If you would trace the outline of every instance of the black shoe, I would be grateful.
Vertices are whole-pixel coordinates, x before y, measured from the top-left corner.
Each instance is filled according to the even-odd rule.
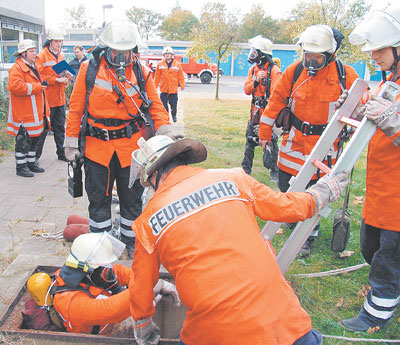
[[[299,251],[297,255],[301,258],[308,258],[311,254],[311,247],[312,241],[307,239],[305,243],[303,245]]]
[[[18,167],[16,170],[16,174],[19,176],[26,177],[33,177],[34,175],[32,171],[26,166],[28,165],[23,165],[22,167]]]
[[[173,121],[173,122],[177,122],[177,116],[176,115],[172,115]]]
[[[58,158],[58,160],[65,161],[65,162],[69,162],[65,155],[59,155]]]
[[[349,331],[354,332],[367,332],[370,327],[368,324],[363,321],[362,321],[358,316],[353,318],[341,320],[339,323],[342,327]]]
[[[37,162],[33,163],[28,163],[28,167],[31,172],[37,173],[41,173],[45,172],[45,169],[44,169],[40,167],[39,166]]]

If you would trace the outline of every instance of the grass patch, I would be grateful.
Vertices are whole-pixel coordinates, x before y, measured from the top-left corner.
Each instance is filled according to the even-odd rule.
[[[319,238],[314,243],[311,257],[307,259],[296,259],[285,275],[296,292],[304,309],[311,315],[313,327],[324,334],[341,336],[383,339],[400,339],[400,308],[398,308],[388,327],[374,334],[356,335],[346,331],[337,324],[340,319],[356,316],[361,308],[364,298],[360,294],[363,286],[368,284],[369,267],[365,267],[360,270],[346,274],[321,278],[303,278],[295,277],[296,274],[317,272],[357,265],[365,262],[360,252],[359,238],[362,206],[365,193],[366,150],[357,163],[353,177],[349,206],[352,221],[351,228],[351,235],[347,249],[356,252],[351,257],[344,259],[339,259],[338,255],[330,250],[333,210],[328,218],[322,218]],[[240,167],[243,156],[245,141],[245,134],[249,113],[250,102],[246,100],[223,100],[186,98],[183,103],[184,107],[186,137],[198,139],[205,144],[208,150],[208,160],[198,165],[207,168],[225,168]],[[277,185],[270,182],[269,173],[262,165],[262,155],[261,148],[256,148],[252,177],[278,191]],[[273,240],[273,244],[278,253],[290,235],[290,230],[281,235],[276,235]],[[329,339],[324,339],[324,344],[353,344],[352,342]],[[343,198],[331,206],[334,211],[343,206]],[[260,228],[264,225],[264,221],[259,220]]]

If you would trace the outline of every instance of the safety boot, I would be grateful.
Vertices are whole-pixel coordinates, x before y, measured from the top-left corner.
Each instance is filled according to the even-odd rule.
[[[31,172],[37,173],[41,173],[45,172],[45,169],[40,167],[38,163],[36,162],[32,163],[28,163],[28,167]]]
[[[308,239],[306,241],[300,249],[297,255],[301,258],[308,258],[311,254],[311,246],[313,241]]]
[[[20,164],[22,165],[17,165],[16,171],[16,175],[24,177],[33,177],[34,175],[32,171],[28,168],[27,164]]]
[[[173,122],[177,122],[177,116],[176,115],[172,115],[173,121]]]
[[[354,332],[366,332],[372,326],[370,326],[365,322],[359,318],[359,316],[356,317],[342,320],[339,323],[342,327],[349,331]]]

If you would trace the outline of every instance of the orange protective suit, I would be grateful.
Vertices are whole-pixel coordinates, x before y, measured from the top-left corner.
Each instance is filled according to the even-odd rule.
[[[113,71],[107,65],[106,61],[102,57],[100,63],[93,89],[89,97],[88,112],[97,119],[112,119],[131,120],[132,118],[129,113],[136,116],[138,113],[138,108],[142,105],[142,101],[133,87],[127,83],[123,83],[124,87],[118,82]],[[131,161],[131,152],[138,149],[137,140],[142,136],[143,128],[137,132],[132,134],[131,138],[126,137],[105,141],[95,137],[87,136],[86,141],[85,156],[95,162],[107,167],[115,151],[123,168],[128,167]],[[86,92],[86,84],[85,79],[88,66],[88,62],[84,62],[81,66],[79,73],[75,82],[70,104],[70,110],[67,117],[66,128],[66,137],[74,137],[78,138],[80,133],[81,119],[84,111]],[[149,111],[154,122],[156,131],[162,125],[170,124],[168,114],[165,110],[160,100],[152,79],[147,77],[150,70],[142,65],[145,80],[147,80],[146,86],[146,90],[148,97],[153,103]],[[137,87],[137,81],[131,65],[125,68],[126,78]],[[119,87],[124,98],[124,101],[128,108],[121,102],[117,104],[118,96],[113,90],[113,84]],[[97,121],[93,126],[99,128],[106,128],[109,130],[115,130],[125,127],[125,125],[115,126],[105,126]],[[88,128],[95,120],[88,118]],[[133,100],[129,97],[128,92],[132,96]]]
[[[51,108],[61,106],[66,104],[65,91],[65,84],[56,82],[57,74],[52,67],[63,60],[65,60],[64,56],[60,51],[56,59],[55,55],[49,50],[49,47],[45,47],[38,55],[38,56],[42,63],[43,69],[40,71],[43,76],[43,80],[47,80],[48,84],[46,90],[46,94],[49,105]]]
[[[376,133],[369,142],[367,161],[366,195],[362,213],[362,217],[366,224],[379,228],[394,231],[400,231],[400,214],[398,208],[400,204],[400,195],[397,187],[400,179],[400,147],[394,145],[393,140],[400,136],[400,131],[391,137],[386,136],[385,133],[378,128]],[[397,98],[397,102],[400,102],[400,94]],[[387,80],[392,80],[390,75]],[[400,79],[396,83],[400,85]],[[382,87],[383,83],[381,83],[379,89]]]
[[[8,86],[7,88],[10,92],[10,100],[8,112],[7,132],[12,135],[16,136],[22,123],[28,132],[30,137],[37,137],[43,132],[44,124],[43,125],[44,116],[49,116],[49,108],[42,87],[41,82],[35,74],[21,58],[17,58],[16,62],[11,68],[9,72]],[[37,71],[41,70],[41,65],[40,60],[36,58],[35,66]]]
[[[255,88],[254,86],[254,82],[256,78],[260,71],[265,71],[266,75],[268,73],[267,71],[270,64],[268,61],[261,69],[257,64],[250,67],[247,77],[244,84],[244,91],[246,95],[253,95],[257,97],[265,97],[266,91],[266,85],[264,85],[260,82]],[[275,89],[282,74],[279,68],[275,65],[271,70],[271,74],[270,76],[271,80],[270,89],[270,96]],[[250,116],[254,113],[254,105],[252,104]],[[263,107],[260,111],[264,111]]]
[[[121,322],[130,316],[129,305],[129,290],[127,289],[117,294],[112,296],[106,291],[94,286],[88,286],[81,283],[80,286],[86,289],[95,297],[93,298],[83,291],[69,291],[56,293],[53,298],[53,305],[56,311],[61,315],[64,325],[68,332],[77,333],[84,333],[91,334],[94,326],[100,326],[99,334],[111,335],[112,325]],[[113,269],[121,286],[127,286],[132,277],[132,270],[119,264],[114,264]],[[56,271],[56,282],[55,286],[63,286],[66,284],[59,275],[60,271]]]
[[[207,170],[195,167],[179,166],[168,174],[143,212],[131,225],[137,236],[135,256],[132,266],[136,284],[130,283],[131,299],[131,312],[135,320],[151,317],[155,311],[153,304],[153,288],[159,277],[159,267],[161,263],[170,272],[175,281],[180,298],[188,310],[181,334],[182,341],[188,345],[220,345],[247,344],[258,345],[291,344],[311,330],[311,319],[302,308],[295,294],[281,273],[274,257],[260,233],[256,217],[282,222],[295,222],[312,216],[315,208],[315,199],[308,193],[283,193],[275,192],[246,174],[239,168],[229,170],[221,169]]]
[[[292,90],[293,100],[291,109],[298,119],[304,122],[315,125],[323,125],[328,123],[330,118],[335,113],[335,103],[341,94],[341,89],[336,64],[333,60],[329,65],[318,71],[316,75],[312,77],[308,76],[306,69],[303,69]],[[285,172],[295,176],[300,170],[321,135],[305,135],[293,126],[291,130],[284,136],[280,148],[278,162],[278,167]],[[290,96],[290,89],[296,67],[300,63],[294,63],[285,70],[261,118],[260,124],[259,139],[271,141],[272,129],[275,120],[280,111],[285,107]],[[358,76],[354,69],[348,65],[344,64],[346,72],[346,89],[349,89],[352,84]],[[332,155],[332,164],[335,163],[337,155],[337,140]],[[317,178],[316,174],[313,179]]]
[[[155,73],[154,80],[156,88],[160,85],[160,92],[163,93],[174,94],[178,93],[178,86],[180,86],[183,91],[185,87],[185,83],[183,71],[180,63],[174,59],[170,68],[168,68],[168,65],[164,58],[157,66]]]

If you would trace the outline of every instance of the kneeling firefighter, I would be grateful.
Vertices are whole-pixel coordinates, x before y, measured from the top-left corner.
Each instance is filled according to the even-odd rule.
[[[61,322],[58,326],[63,325],[68,332],[94,334],[110,335],[113,329],[113,325],[121,322],[130,316],[128,283],[132,279],[133,273],[131,269],[121,265],[112,263],[118,259],[125,246],[122,242],[106,233],[91,233],[78,236],[72,245],[70,253],[63,267],[54,274],[53,281],[46,273],[39,273],[29,279],[27,285],[29,291],[36,303],[49,307],[51,303]],[[154,290],[155,296],[162,295],[172,295],[176,305],[180,303],[179,298],[174,285],[163,280],[159,280]],[[51,320],[57,324],[56,318],[50,313]]]
[[[126,21],[114,21],[105,26],[99,36],[100,44],[93,52],[94,59],[83,63],[76,79],[70,103],[70,110],[67,120],[65,146],[66,156],[69,161],[84,157],[85,187],[89,201],[89,223],[91,232],[99,232],[110,231],[112,226],[111,208],[113,183],[116,182],[120,206],[120,227],[121,239],[126,245],[129,257],[133,258],[135,238],[130,226],[142,210],[141,197],[143,190],[138,181],[132,188],[128,188],[130,157],[131,152],[138,148],[137,142],[140,137],[151,137],[154,133],[175,136],[169,121],[169,117],[160,100],[150,74],[151,70],[141,65],[136,54],[142,43],[136,25]],[[81,138],[79,148],[78,141],[79,137]]]

